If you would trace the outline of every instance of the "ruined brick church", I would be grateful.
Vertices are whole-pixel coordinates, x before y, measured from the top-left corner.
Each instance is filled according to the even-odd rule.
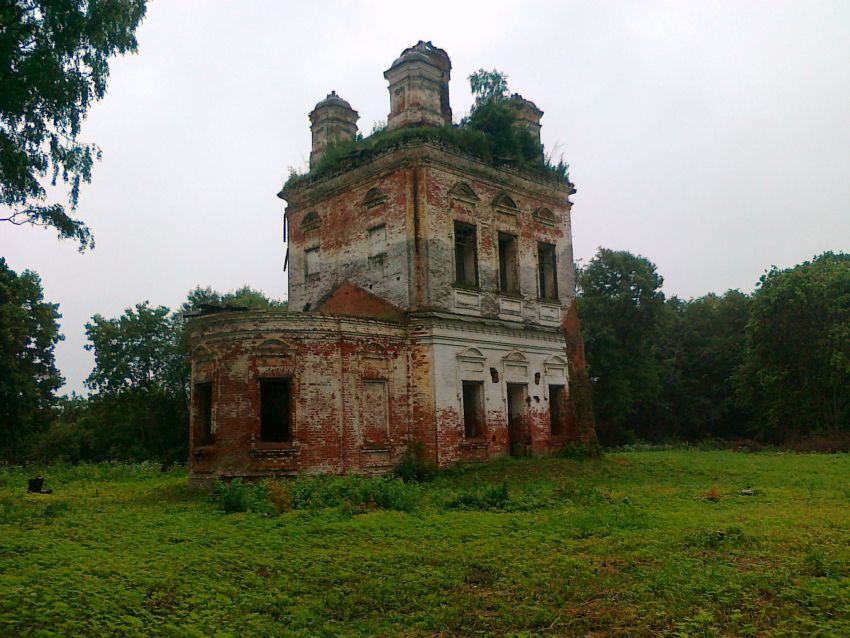
[[[595,438],[577,316],[571,232],[571,182],[547,172],[485,162],[433,136],[407,136],[375,153],[356,153],[333,169],[289,181],[279,196],[287,202],[284,218],[289,288],[289,310],[207,312],[188,322],[192,349],[191,479],[202,483],[218,477],[390,471],[414,440],[421,453],[439,467],[507,455],[549,454],[570,442]],[[403,51],[386,72],[390,98],[387,133],[408,127],[451,127],[449,89],[451,63],[445,52],[426,41]],[[311,170],[318,166],[329,145],[356,139],[358,113],[333,91],[310,112],[312,137]],[[508,102],[516,111],[516,126],[526,127],[539,142],[542,110],[516,94]]]

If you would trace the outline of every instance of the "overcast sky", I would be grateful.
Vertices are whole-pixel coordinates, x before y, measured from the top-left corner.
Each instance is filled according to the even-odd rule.
[[[151,4],[139,32],[139,53],[113,62],[108,96],[91,110],[82,138],[99,144],[104,155],[80,198],[79,214],[95,233],[97,249],[80,256],[72,243],[58,242],[51,230],[0,227],[0,252],[17,272],[29,268],[41,274],[47,300],[59,303],[65,340],[57,349],[58,363],[67,380],[65,391],[80,391],[94,361],[85,350],[84,324],[95,312],[110,317],[143,300],[176,308],[198,283],[223,291],[247,284],[279,299],[287,296],[281,228],[284,203],[275,196],[291,167],[304,168],[310,150],[308,111],[333,88],[357,110],[364,135],[387,116],[389,100],[383,73],[402,50],[423,38],[446,50],[452,59],[451,105],[458,120],[469,108],[471,97],[466,77],[481,66],[507,72],[511,88],[544,109],[542,137],[547,150],[567,160],[575,185],[573,227],[576,258],[586,263],[600,246],[640,253],[657,264],[667,294],[690,297],[737,288],[749,293],[767,267],[789,267],[825,250],[850,251],[850,2],[683,2],[313,2],[160,0]]]

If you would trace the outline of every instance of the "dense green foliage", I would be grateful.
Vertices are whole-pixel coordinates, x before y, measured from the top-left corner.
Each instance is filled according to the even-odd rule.
[[[481,68],[468,76],[470,87],[474,100],[473,110],[490,103],[506,101],[510,94],[507,83],[508,76],[496,69],[489,71]]]
[[[57,342],[62,338],[58,330],[58,304],[45,303],[39,276],[31,271],[25,271],[19,275],[9,268],[4,258],[0,257],[0,457],[13,463],[20,459],[22,445],[26,439],[45,426],[49,419],[49,411],[54,399],[54,393],[63,380],[55,366],[54,349]]]
[[[790,435],[815,429],[832,430],[850,430],[850,254],[825,253],[810,261],[787,270],[773,269],[762,277],[753,298],[747,332],[747,348],[739,378],[741,393],[761,416],[759,431],[775,441]]]
[[[558,174],[557,167],[549,166],[544,158],[542,146],[527,129],[517,125],[517,114],[510,101],[506,75],[495,69],[491,71],[480,69],[468,77],[474,99],[474,103],[469,117],[463,119],[461,127],[482,133],[486,142],[488,162],[500,161],[549,170]],[[566,166],[562,164],[564,171],[559,176],[567,181]]]
[[[35,438],[30,447],[30,457],[42,460],[86,461],[155,459],[167,462],[184,461],[188,456],[188,440],[189,354],[183,313],[198,309],[203,304],[240,308],[283,308],[286,304],[268,298],[259,291],[245,287],[221,294],[208,287],[192,289],[180,312],[172,313],[169,308],[142,302],[115,319],[95,315],[86,327],[90,343],[85,347],[95,353],[95,367],[85,383],[93,391],[89,398],[73,397],[58,401],[51,425]]]
[[[739,400],[734,375],[741,364],[746,345],[746,327],[749,316],[750,297],[737,290],[731,290],[722,295],[711,294],[688,301],[672,299],[667,303],[673,314],[667,339],[671,367],[668,390],[670,408],[675,416],[675,429],[669,435],[694,441],[709,437],[732,438],[752,435],[753,414],[746,403]]]
[[[598,431],[603,444],[612,445],[627,443],[636,437],[651,440],[755,437],[764,442],[792,443],[816,431],[827,448],[846,449],[850,440],[850,255],[826,253],[811,261],[786,270],[773,269],[763,277],[752,297],[736,291],[685,301],[676,298],[666,299],[661,291],[662,280],[651,261],[627,252],[602,249],[578,275],[579,306],[594,394]]]
[[[305,477],[289,482],[237,486],[247,497],[190,493],[183,469],[161,472],[158,464],[56,466],[42,469],[53,495],[25,495],[26,478],[40,469],[0,469],[0,635],[28,636],[475,636],[850,636],[850,495],[845,480],[850,470],[848,455],[751,454],[673,450],[610,454],[596,460],[511,460],[442,473],[425,486],[386,478]]]
[[[74,397],[60,401],[54,422],[36,440],[31,451],[37,459],[70,461],[122,459],[127,460],[159,459],[173,461],[186,459],[188,447],[188,386],[189,368],[182,337],[182,321],[164,306],[152,307],[145,301],[127,310],[119,317],[110,319],[96,314],[86,326],[89,344],[85,347],[95,353],[95,366],[85,383],[93,392],[89,398]]]
[[[186,374],[184,357],[179,347],[179,326],[174,325],[177,317],[172,316],[169,309],[163,306],[151,307],[147,301],[127,309],[120,317],[111,319],[96,314],[86,326],[86,333],[90,342],[85,349],[95,351],[95,367],[86,381],[88,387],[100,394],[118,394],[135,390],[146,390],[153,387],[170,388],[176,389],[183,385]]]
[[[465,120],[464,125],[468,130],[481,132],[486,144],[486,155],[490,162],[505,162],[540,170],[549,170],[566,180],[566,174],[559,174],[557,170],[545,164],[542,147],[534,138],[528,130],[516,125],[517,117],[513,108],[506,102],[488,102],[477,107],[469,118]]]
[[[252,310],[277,309],[284,309],[288,306],[286,302],[268,298],[265,294],[244,284],[241,288],[223,293],[218,293],[210,287],[203,288],[199,286],[189,292],[187,300],[181,307],[181,314],[197,310],[204,304],[229,308],[244,308]]]
[[[72,215],[78,204],[80,184],[91,180],[91,168],[101,152],[95,145],[77,140],[82,123],[91,104],[105,96],[111,56],[136,51],[135,32],[145,13],[146,0],[6,0],[0,4],[0,176],[0,220],[19,225],[25,223],[53,227],[60,237],[77,240],[81,251],[95,245],[88,226]],[[54,185],[60,180],[69,186],[69,208],[60,203],[48,203],[43,181],[49,174]]]
[[[625,432],[630,431],[644,438],[654,438],[656,430],[663,427],[664,398],[663,392],[669,373],[661,343],[667,316],[664,296],[661,290],[663,280],[650,260],[622,251],[600,249],[595,257],[578,275],[579,309],[590,375],[594,385],[594,402],[599,438],[606,443],[621,443]]]

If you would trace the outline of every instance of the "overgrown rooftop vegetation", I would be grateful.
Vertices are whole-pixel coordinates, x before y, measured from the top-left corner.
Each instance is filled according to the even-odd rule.
[[[511,166],[538,172],[560,182],[569,183],[568,165],[561,159],[556,162],[545,154],[543,147],[528,130],[518,124],[517,110],[510,104],[505,75],[496,70],[486,71],[482,69],[468,77],[476,100],[469,117],[464,117],[460,124],[440,127],[418,126],[387,130],[385,126],[378,126],[365,138],[359,135],[355,140],[331,144],[327,147],[317,165],[306,173],[291,172],[283,188],[292,188],[303,181],[316,179],[339,171],[351,169],[371,161],[375,156],[392,148],[414,141],[435,141],[451,147],[494,166]]]

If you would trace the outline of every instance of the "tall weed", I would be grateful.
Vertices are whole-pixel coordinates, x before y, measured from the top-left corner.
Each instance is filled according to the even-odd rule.
[[[573,442],[565,444],[558,452],[557,456],[564,458],[575,460],[581,460],[598,459],[603,456],[602,449],[598,442],[584,443],[578,443]]]
[[[610,496],[595,486],[583,484],[572,481],[564,481],[558,487],[555,492],[556,499],[569,501],[576,506],[582,506],[595,505],[610,502]]]
[[[406,482],[430,482],[437,476],[437,469],[435,465],[426,458],[422,443],[417,441],[412,441],[408,445],[399,465],[396,469],[396,473],[400,478]]]
[[[269,500],[277,513],[280,514],[286,513],[292,510],[292,504],[291,485],[288,483],[283,483],[270,478],[266,483],[266,488]]]
[[[398,477],[319,476],[298,478],[291,485],[291,505],[293,509],[315,510],[324,508],[368,506],[371,502],[378,508],[382,509],[409,512],[415,509],[420,499],[420,491],[415,484],[406,483]]]
[[[507,483],[493,484],[477,482],[472,488],[452,495],[445,504],[446,508],[452,510],[502,511],[509,505],[509,489]]]
[[[247,483],[240,478],[236,478],[229,482],[220,481],[216,484],[215,492],[223,509],[227,513],[231,513],[251,511],[258,512],[268,512],[270,506],[267,489],[263,485]]]

